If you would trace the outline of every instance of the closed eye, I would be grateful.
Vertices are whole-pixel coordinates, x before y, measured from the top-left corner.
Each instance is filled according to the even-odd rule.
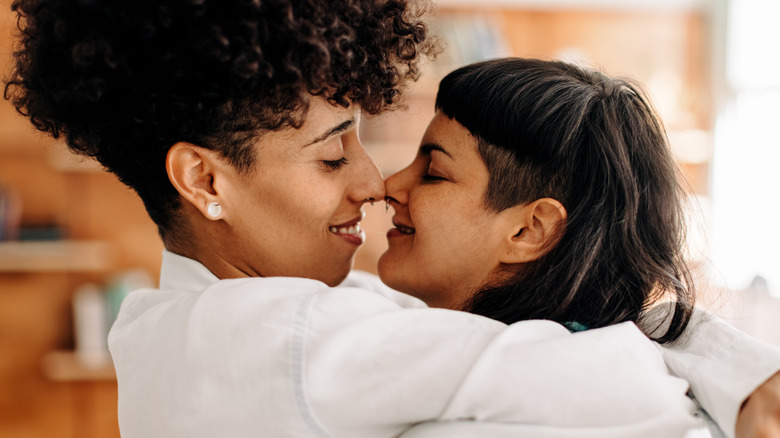
[[[343,166],[349,163],[348,159],[345,157],[340,158],[342,159],[330,161],[328,160],[323,160],[322,163],[330,170],[337,170]]]
[[[427,172],[422,176],[422,180],[425,182],[431,182],[446,181],[447,179],[443,177],[431,174]]]
[[[449,158],[452,159],[451,154],[440,145],[433,143],[426,143],[421,146],[418,153],[418,158],[426,160],[426,167],[425,172],[422,176],[423,183],[433,183],[443,181],[448,181],[448,178],[444,177],[440,172],[433,170],[436,169],[432,166],[433,156],[433,152],[440,153]]]

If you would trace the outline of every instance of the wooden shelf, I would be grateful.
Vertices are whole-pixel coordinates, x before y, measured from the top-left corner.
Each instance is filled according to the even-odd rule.
[[[11,273],[18,273],[71,272],[103,272],[113,267],[115,258],[113,248],[110,243],[101,241],[83,241],[64,240],[60,241],[20,242],[0,242],[0,272]]]
[[[41,363],[42,371],[45,377],[53,381],[65,382],[80,381],[106,381],[115,380],[116,376],[113,364],[106,350],[105,357],[94,364],[88,364],[81,360],[75,351],[52,351],[45,355]]]

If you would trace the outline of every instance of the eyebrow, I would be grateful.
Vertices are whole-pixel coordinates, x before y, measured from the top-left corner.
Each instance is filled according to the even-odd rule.
[[[450,158],[454,160],[453,156],[446,150],[440,145],[435,143],[427,143],[420,146],[420,152],[426,155],[430,155],[432,151],[437,151],[441,152]]]
[[[343,132],[347,130],[355,124],[355,118],[352,118],[343,122],[336,126],[329,129],[325,132],[315,138],[311,141],[305,144],[304,147],[318,143],[323,141],[335,135]]]

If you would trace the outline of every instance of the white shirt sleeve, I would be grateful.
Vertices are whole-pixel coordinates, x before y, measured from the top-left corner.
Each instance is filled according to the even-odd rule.
[[[681,431],[698,425],[691,415],[693,407],[685,395],[688,383],[669,375],[658,350],[632,323],[572,335],[560,325],[549,321],[527,321],[508,326],[476,315],[439,309],[404,309],[364,312],[373,306],[360,305],[367,291],[341,287],[320,295],[308,305],[310,318],[305,331],[304,366],[300,397],[320,435],[339,437],[396,436],[410,425],[431,420],[474,420],[531,424],[573,430],[597,427],[645,427],[656,433],[624,436],[683,436]],[[350,314],[350,319],[339,319],[340,314]]]
[[[672,374],[687,379],[697,400],[729,438],[735,437],[736,421],[743,401],[764,382],[780,370],[780,349],[753,338],[731,326],[722,320],[698,309],[684,334],[674,343],[661,345],[661,350],[665,361]]]
[[[694,394],[701,405],[730,438],[734,437],[737,417],[742,404],[755,389],[780,370],[780,349],[760,341],[734,328],[719,318],[697,309],[688,328],[676,343],[661,345],[663,357],[671,373],[688,381]],[[375,275],[357,271],[355,277],[350,276],[355,285],[376,291],[405,307],[424,307],[425,304],[413,297],[394,291],[383,284]],[[652,310],[648,317],[650,324],[661,319],[665,309],[660,307]],[[666,329],[663,325],[657,330]]]
[[[422,300],[407,294],[395,290],[385,285],[377,275],[368,272],[357,270],[352,270],[348,276],[339,286],[342,287],[348,287],[359,288],[374,292],[392,301],[403,308],[424,308],[428,307]]]

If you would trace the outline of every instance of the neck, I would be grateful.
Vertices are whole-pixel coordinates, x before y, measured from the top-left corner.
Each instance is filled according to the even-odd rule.
[[[214,229],[213,224],[206,224],[206,227],[182,227],[175,233],[169,233],[163,240],[166,249],[171,252],[197,261],[202,264],[217,277],[221,279],[240,278],[250,277],[259,275],[246,272],[240,269],[223,256],[227,252],[223,250],[223,238],[218,238],[217,235],[225,236]]]

